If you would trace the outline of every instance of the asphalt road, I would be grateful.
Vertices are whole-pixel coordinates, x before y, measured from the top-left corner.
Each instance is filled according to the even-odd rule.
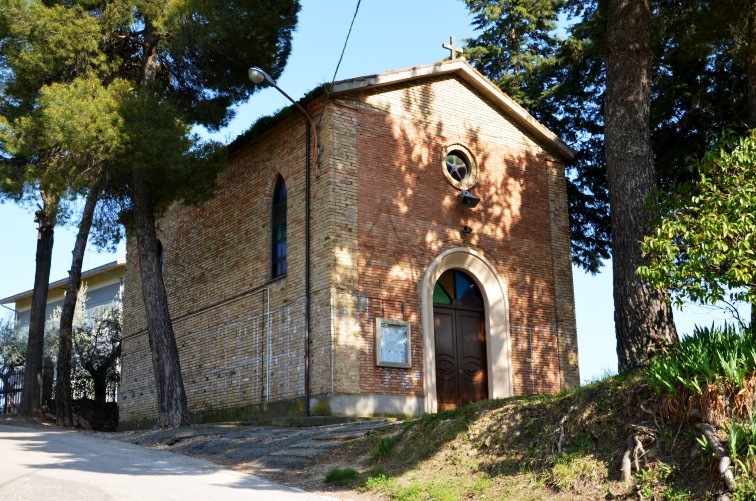
[[[263,479],[224,468],[207,461],[183,456],[166,451],[145,448],[80,432],[26,428],[0,424],[0,500],[62,501],[139,500],[190,500],[225,501],[229,500],[302,501],[327,499],[270,482]]]

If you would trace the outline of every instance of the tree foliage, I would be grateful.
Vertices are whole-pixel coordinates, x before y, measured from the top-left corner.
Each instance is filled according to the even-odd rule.
[[[603,156],[603,115],[602,102],[605,84],[604,49],[605,17],[597,2],[577,2],[566,0],[540,0],[536,1],[510,0],[465,0],[474,17],[474,25],[482,34],[469,42],[465,54],[476,67],[522,105],[541,122],[570,144],[577,152],[576,160],[568,168],[568,196],[573,262],[594,274],[609,256],[610,230],[608,192]],[[559,20],[579,15],[579,21],[570,28],[568,37],[559,31]]]
[[[564,0],[512,0],[501,2],[493,2],[485,0],[467,0],[468,7],[474,15],[474,26],[483,31],[467,52],[468,57],[480,62],[479,68],[491,79],[497,82],[503,90],[516,99],[526,101],[530,96],[524,89],[531,81],[532,75],[539,66],[550,63],[559,41],[555,32],[557,25],[559,10],[564,4]]]
[[[654,14],[654,48],[655,60],[652,105],[652,120],[657,176],[662,190],[673,189],[675,185],[691,181],[692,172],[688,167],[688,158],[702,156],[711,144],[710,138],[728,128],[740,133],[748,129],[753,111],[748,104],[756,95],[753,91],[754,82],[749,82],[748,56],[756,47],[752,36],[747,36],[749,22],[753,24],[756,13],[756,5],[749,0],[656,0]]]
[[[24,365],[26,346],[26,341],[25,337],[15,326],[11,320],[4,319],[0,319],[0,376],[4,376],[9,372],[16,368]]]
[[[644,354],[633,363],[631,353],[651,353],[675,337],[670,309],[661,302],[666,292],[638,282],[635,270],[644,263],[637,242],[650,232],[649,220],[655,215],[645,210],[654,204],[654,184],[665,194],[691,180],[691,171],[686,168],[686,158],[701,156],[710,145],[709,138],[726,127],[742,132],[756,123],[756,4],[751,0],[532,0],[466,0],[483,34],[471,41],[467,52],[473,63],[531,111],[537,119],[566,140],[577,152],[577,159],[567,170],[573,262],[594,273],[600,268],[602,260],[613,254],[615,322],[620,368],[636,366],[647,358]],[[617,95],[616,83],[637,69],[643,73]],[[643,123],[631,135],[628,127],[638,117]],[[643,91],[643,99],[633,94],[632,87]],[[644,23],[638,24],[641,9]],[[606,74],[613,73],[613,84]]]
[[[75,375],[74,380],[78,385],[78,391],[93,395],[95,403],[104,403],[106,398],[106,392],[109,385],[117,384],[120,380],[120,366],[122,331],[122,307],[120,302],[105,310],[100,316],[94,318],[92,322],[77,330],[74,336],[74,350],[76,354]]]
[[[122,303],[120,298],[105,307],[88,311],[87,300],[87,288],[85,284],[80,288],[74,312],[71,361],[72,373],[71,379],[74,395],[92,397],[98,403],[103,404],[106,399],[106,390],[109,384],[117,383],[120,379],[120,365],[122,330]],[[56,308],[48,319],[46,339],[50,340],[47,349],[53,357],[59,353],[58,347],[60,319],[62,314],[62,308]]]
[[[673,290],[674,300],[680,305],[684,299],[709,304],[724,300],[756,302],[756,131],[752,130],[743,137],[727,132],[719,136],[706,154],[691,165],[696,179],[666,196],[661,203],[662,217],[657,223],[654,233],[643,240],[643,250],[648,254],[648,264],[640,268],[639,275],[660,289]]]
[[[240,0],[230,3],[223,0],[7,0],[0,12],[0,177],[7,192],[17,197],[29,186],[71,196],[84,192],[97,180],[104,179],[105,207],[117,210],[119,221],[127,223],[137,241],[138,257],[157,387],[159,425],[174,426],[188,423],[188,412],[162,278],[158,271],[155,217],[177,200],[195,204],[211,194],[216,174],[225,165],[223,149],[216,144],[205,144],[189,132],[195,123],[215,130],[233,117],[232,105],[257,90],[247,76],[249,66],[260,66],[275,78],[280,74],[290,51],[290,40],[299,8],[298,0]],[[95,221],[95,230],[106,228],[104,236],[95,237],[98,243],[107,242],[111,230]]]
[[[609,198],[604,157],[604,121],[606,29],[606,2],[595,0],[465,0],[482,35],[469,41],[465,54],[476,67],[524,106],[541,122],[565,140],[577,151],[577,157],[567,171],[573,262],[590,272],[597,272],[610,254]],[[656,177],[661,189],[669,190],[692,179],[684,160],[690,156],[700,156],[707,150],[709,136],[727,128],[743,132],[749,122],[749,100],[756,98],[756,93],[749,94],[749,60],[754,66],[756,7],[750,0],[651,0],[653,71],[650,122]]]
[[[96,78],[87,78],[87,71],[100,66],[106,59],[98,54],[98,26],[78,9],[63,5],[9,1],[0,14],[0,58],[4,71],[0,73],[0,144],[3,150],[0,174],[6,180],[1,187],[13,198],[35,198],[33,194],[38,192],[43,202],[36,219],[39,223],[38,249],[28,344],[22,413],[29,415],[37,411],[43,345],[42,338],[52,251],[54,226],[66,219],[65,201],[73,199],[90,184],[104,176],[102,163],[110,152],[101,146],[113,140],[106,123],[114,116],[103,105]]]

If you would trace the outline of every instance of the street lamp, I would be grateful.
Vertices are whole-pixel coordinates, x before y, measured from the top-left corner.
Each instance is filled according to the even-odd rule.
[[[310,238],[311,232],[310,228],[311,212],[310,203],[311,199],[310,174],[311,170],[310,163],[310,132],[315,136],[315,155],[316,174],[319,168],[319,146],[316,127],[311,117],[303,107],[278,86],[272,78],[263,70],[258,67],[253,67],[248,70],[248,76],[253,83],[258,85],[266,81],[276,89],[292,103],[303,115],[307,121],[305,140],[306,161],[305,166],[305,301],[306,305],[305,326],[306,340],[305,338],[304,383],[305,400],[304,417],[310,417],[310,347],[311,335],[310,331],[311,321],[311,268],[310,259],[311,251]]]
[[[248,70],[249,79],[254,83],[258,85],[266,82],[272,86],[284,96],[301,112],[308,122],[309,125],[308,132],[311,130],[315,140],[316,148],[314,153],[316,169],[316,175],[319,171],[320,165],[319,157],[320,151],[320,145],[318,141],[316,127],[311,117],[303,106],[302,106],[277,85],[270,75],[260,68],[258,67],[253,67]],[[309,145],[309,136],[307,139]]]

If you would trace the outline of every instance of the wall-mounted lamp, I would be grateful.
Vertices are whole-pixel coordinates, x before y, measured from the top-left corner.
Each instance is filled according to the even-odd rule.
[[[474,195],[470,192],[466,190],[463,190],[460,195],[460,202],[462,206],[469,208],[473,208],[477,206],[480,201],[480,198]]]
[[[316,146],[314,154],[316,173],[318,176],[320,165],[319,157],[320,153],[320,145],[318,140],[316,127],[312,119],[303,106],[302,106],[277,85],[270,75],[260,68],[258,67],[253,67],[248,70],[248,75],[251,81],[256,84],[260,84],[266,82],[272,86],[290,101],[303,115],[308,122],[309,126],[309,130],[311,130],[314,137]]]

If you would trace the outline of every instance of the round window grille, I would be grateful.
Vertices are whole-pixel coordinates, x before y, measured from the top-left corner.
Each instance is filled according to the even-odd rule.
[[[459,154],[455,151],[446,156],[446,164],[447,170],[453,179],[459,182],[463,182],[467,177],[469,173],[469,167],[467,161]]]
[[[465,190],[469,189],[476,183],[478,175],[478,167],[472,154],[467,148],[459,144],[448,145],[444,150],[444,168],[443,172],[449,182],[458,189]]]

